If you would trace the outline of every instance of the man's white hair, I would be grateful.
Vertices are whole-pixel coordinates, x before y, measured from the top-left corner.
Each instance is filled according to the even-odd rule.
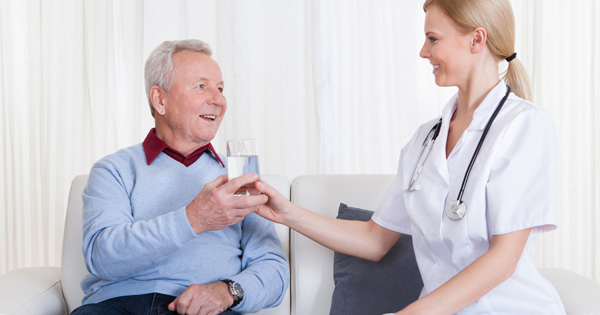
[[[170,91],[173,78],[173,65],[172,56],[177,52],[184,50],[188,50],[196,52],[200,52],[210,56],[212,55],[212,51],[209,45],[201,40],[193,39],[187,39],[189,40],[169,41],[165,41],[153,50],[146,62],[144,71],[145,75],[145,85],[152,116],[155,117],[155,111],[150,98],[150,89],[156,85],[168,92]]]

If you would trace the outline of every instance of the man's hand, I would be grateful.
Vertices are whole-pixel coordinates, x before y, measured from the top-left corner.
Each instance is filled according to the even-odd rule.
[[[174,301],[167,306],[170,311],[175,311],[179,314],[210,315],[220,314],[229,308],[233,304],[234,298],[230,293],[227,284],[221,281],[201,285],[191,285],[178,297]]]
[[[239,222],[249,214],[256,210],[257,205],[265,204],[268,200],[268,196],[264,195],[234,196],[233,194],[241,187],[250,185],[259,179],[258,175],[254,173],[248,173],[228,181],[227,175],[222,175],[215,180],[205,185],[202,190],[186,208],[186,213],[189,221],[192,227],[197,234],[207,231],[219,230]]]

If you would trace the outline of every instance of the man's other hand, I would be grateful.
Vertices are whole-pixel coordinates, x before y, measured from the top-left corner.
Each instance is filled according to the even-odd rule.
[[[221,281],[201,285],[191,285],[178,297],[174,301],[167,306],[170,311],[175,311],[179,314],[210,315],[220,314],[226,310],[233,304],[234,298],[229,292],[227,284]]]

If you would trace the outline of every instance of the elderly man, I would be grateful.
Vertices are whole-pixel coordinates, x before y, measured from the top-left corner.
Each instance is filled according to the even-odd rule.
[[[234,196],[234,192],[242,186],[251,185],[258,180],[257,174],[247,174],[228,181],[226,166],[211,144],[225,113],[227,105],[223,94],[224,84],[219,66],[211,57],[210,47],[199,39],[163,43],[154,50],[146,62],[145,77],[149,103],[156,124],[142,143],[121,150],[100,160],[92,167],[84,194],[84,256],[90,274],[81,282],[85,295],[82,306],[72,314],[235,314],[253,312],[278,305],[284,297],[288,285],[289,273],[284,253],[272,223],[253,213],[257,205],[267,202],[266,195]]]

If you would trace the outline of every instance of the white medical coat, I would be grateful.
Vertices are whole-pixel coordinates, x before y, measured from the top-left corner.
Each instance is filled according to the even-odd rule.
[[[486,97],[474,113],[471,123],[446,160],[446,146],[449,123],[457,105],[457,95],[452,98],[443,110],[441,130],[416,183],[416,191],[407,191],[412,173],[426,136],[439,118],[422,125],[401,152],[397,175],[373,217],[376,223],[388,229],[413,236],[415,254],[424,284],[421,296],[430,293],[469,265],[488,250],[492,235],[508,233],[528,228],[533,228],[515,272],[510,278],[457,314],[564,314],[564,308],[554,287],[539,274],[534,264],[534,243],[538,233],[556,229],[557,134],[552,118],[545,110],[511,93],[489,130],[469,177],[462,200],[468,205],[464,219],[455,221],[448,218],[444,211],[446,205],[457,198],[466,170],[487,122],[506,91],[506,85],[502,80]]]

